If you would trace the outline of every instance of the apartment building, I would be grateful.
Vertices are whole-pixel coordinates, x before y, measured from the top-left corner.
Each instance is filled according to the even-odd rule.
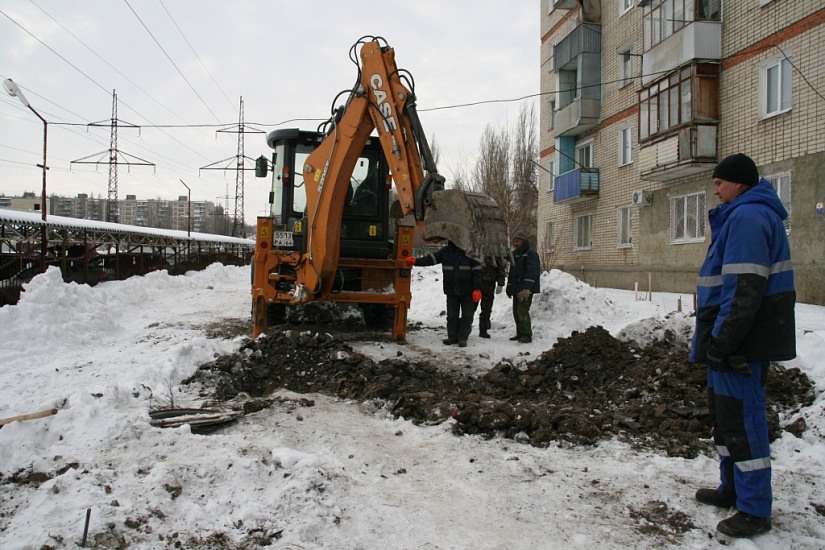
[[[189,228],[192,232],[225,234],[226,224],[224,217],[224,209],[210,201],[189,201],[187,195],[180,195],[176,201],[157,199],[138,199],[136,195],[126,195],[125,200],[118,200],[119,224],[185,231]],[[91,220],[106,221],[107,199],[90,197],[87,193],[80,193],[73,197],[65,197],[52,194],[47,201],[47,213],[52,215]],[[12,197],[0,196],[0,207],[21,210],[40,211],[41,197],[27,191],[22,197]],[[191,210],[191,227],[188,226]]]
[[[790,240],[800,302],[825,305],[825,215],[825,62],[825,0],[542,0],[540,156],[542,166],[538,207],[537,247],[546,268],[562,269],[595,286],[693,293],[697,274],[710,241],[707,211],[717,205],[710,173],[717,162],[729,154],[743,152],[755,159],[761,175],[772,183],[791,214],[786,226]]]

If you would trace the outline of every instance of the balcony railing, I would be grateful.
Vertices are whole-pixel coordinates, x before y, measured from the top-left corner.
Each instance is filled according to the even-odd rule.
[[[711,60],[722,60],[722,23],[715,21],[696,21],[691,23],[645,52],[642,58],[642,84],[646,86],[668,72],[689,62],[696,59]]]
[[[595,127],[600,122],[600,113],[601,101],[594,99],[585,99],[579,98],[554,114],[553,125],[553,133],[554,137],[579,135]]]
[[[587,53],[601,54],[601,25],[594,23],[583,23],[577,27],[560,42],[554,46],[554,59],[553,63],[554,70],[561,70],[580,55]]]
[[[558,203],[562,202],[569,203],[573,203],[598,197],[599,191],[599,168],[587,168],[585,169],[576,169],[560,175],[555,178],[554,185],[554,202]]]
[[[694,125],[680,129],[670,137],[647,146],[641,146],[639,157],[639,165],[642,180],[663,182],[698,173],[712,169],[718,161],[717,144],[717,125]]]

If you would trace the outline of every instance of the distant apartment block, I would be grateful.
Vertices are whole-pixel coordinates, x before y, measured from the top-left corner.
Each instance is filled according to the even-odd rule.
[[[209,201],[192,201],[190,206],[187,196],[183,195],[172,201],[157,199],[137,199],[136,195],[127,195],[125,199],[118,201],[119,215],[119,223],[138,226],[206,233],[225,234],[227,229],[224,208]],[[94,198],[82,192],[75,197],[63,197],[52,194],[47,200],[48,213],[54,215],[91,220],[106,221],[107,198]],[[14,197],[0,196],[0,208],[39,212],[41,207],[41,198],[33,193],[24,193],[22,197]]]

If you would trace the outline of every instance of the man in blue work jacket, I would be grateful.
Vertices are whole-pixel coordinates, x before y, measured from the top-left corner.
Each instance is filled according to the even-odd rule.
[[[720,458],[720,485],[715,489],[699,489],[695,496],[700,503],[726,508],[736,505],[736,514],[718,523],[717,531],[730,537],[750,537],[770,530],[772,505],[770,453],[765,398],[765,385],[770,361],[790,360],[796,356],[796,340],[794,310],[796,296],[789,244],[783,222],[789,215],[768,180],[760,179],[754,160],[739,152],[722,160],[713,171],[714,193],[722,203],[708,213],[712,240],[698,278],[696,324],[689,360],[708,364],[708,400],[714,439]]]

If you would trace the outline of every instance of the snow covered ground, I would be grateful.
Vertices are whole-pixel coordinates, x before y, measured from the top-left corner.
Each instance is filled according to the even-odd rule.
[[[544,450],[506,440],[451,435],[449,424],[421,428],[393,418],[382,409],[313,394],[314,407],[302,407],[295,394],[283,392],[275,406],[252,414],[212,435],[193,435],[188,427],[159,429],[150,425],[149,409],[174,399],[177,405],[201,405],[178,384],[200,365],[239,348],[242,339],[209,339],[206,331],[216,323],[241,325],[249,316],[249,268],[215,266],[176,278],[161,272],[91,287],[62,283],[56,268],[32,280],[18,305],[0,308],[0,419],[56,407],[55,416],[5,425],[0,432],[0,549],[74,548],[81,540],[89,511],[87,546],[102,548],[254,548],[395,549],[716,548],[715,524],[729,512],[698,505],[692,497],[697,487],[715,485],[717,464],[711,456],[690,460],[634,451],[618,441],[591,447],[553,446]],[[692,296],[654,293],[651,300],[638,300],[633,292],[592,288],[557,270],[542,275],[542,290],[533,305],[534,341],[527,346],[509,341],[513,328],[509,301],[502,294],[495,304],[491,340],[472,337],[466,349],[442,347],[444,302],[438,268],[415,268],[408,343],[359,343],[354,347],[377,358],[414,354],[438,359],[445,367],[478,373],[506,358],[516,363],[532,359],[575,330],[598,324],[617,336],[645,343],[666,329],[688,337],[692,319],[675,309],[691,310]],[[753,540],[721,541],[731,548],[825,548],[825,376],[825,307],[797,304],[798,358],[785,364],[803,369],[817,386],[816,402],[783,423],[804,417],[809,427],[800,440],[787,432],[772,446],[775,502],[772,531]],[[656,530],[647,519],[659,513],[694,525],[683,533]]]

